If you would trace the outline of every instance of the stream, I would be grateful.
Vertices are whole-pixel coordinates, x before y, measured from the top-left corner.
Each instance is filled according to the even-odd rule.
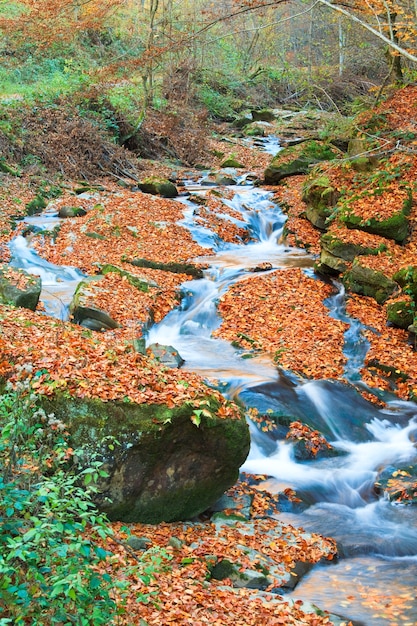
[[[417,508],[393,504],[375,494],[374,485],[378,473],[383,469],[417,461],[417,406],[385,395],[386,407],[382,409],[365,400],[355,387],[361,387],[359,371],[368,347],[361,335],[361,324],[346,315],[344,288],[335,281],[335,294],[326,301],[330,315],[349,323],[344,349],[348,362],[345,372],[346,384],[330,380],[301,380],[287,372],[282,372],[266,357],[242,358],[242,353],[223,340],[213,338],[212,333],[221,323],[216,307],[217,300],[237,281],[250,280],[255,275],[251,269],[259,263],[271,263],[272,270],[299,267],[313,277],[313,257],[303,250],[287,246],[281,239],[285,217],[268,192],[243,181],[234,190],[233,200],[222,200],[241,215],[237,222],[249,230],[253,241],[246,244],[226,244],[207,228],[197,225],[194,220],[195,205],[186,197],[179,198],[185,207],[183,223],[201,246],[214,249],[217,254],[197,259],[211,264],[202,279],[187,282],[183,287],[182,304],[148,332],[147,342],[174,346],[185,361],[184,368],[200,374],[212,384],[214,380],[224,395],[260,411],[291,415],[323,433],[341,455],[313,461],[300,462],[295,459],[292,444],[263,432],[251,423],[252,444],[249,456],[242,470],[248,473],[268,475],[268,491],[279,492],[288,487],[296,490],[306,505],[305,510],[284,512],[278,516],[284,521],[337,539],[342,557],[335,564],[315,566],[288,597],[305,600],[367,626],[416,625],[417,621],[416,583],[417,579]],[[65,319],[69,299],[82,276],[78,270],[49,264],[32,251],[24,237],[18,236],[11,242],[12,264],[42,277],[47,314]],[[35,219],[41,228],[50,228],[57,215],[45,214]],[[204,195],[204,187],[189,184],[189,191]]]

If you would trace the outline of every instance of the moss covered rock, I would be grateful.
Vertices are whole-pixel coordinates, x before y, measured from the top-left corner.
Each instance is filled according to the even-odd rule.
[[[145,193],[148,193],[154,195],[159,195],[166,198],[173,198],[178,195],[178,191],[175,185],[167,179],[156,177],[150,177],[146,178],[138,184],[139,189]]]
[[[34,311],[38,303],[41,291],[41,281],[40,277],[32,275],[21,269],[11,268],[5,264],[0,266],[0,303],[29,309]]]
[[[242,163],[235,158],[231,156],[227,158],[221,163],[221,168],[231,168],[240,169],[246,167]]]
[[[250,444],[249,430],[244,416],[237,413],[235,419],[218,417],[219,402],[210,396],[203,399],[204,412],[195,408],[199,403],[188,403],[172,408],[162,405],[138,404],[58,396],[44,400],[44,408],[66,423],[70,432],[72,448],[83,448],[82,463],[88,464],[95,458],[102,460],[109,477],[101,479],[98,493],[94,496],[96,505],[112,519],[130,522],[154,523],[192,518],[208,508],[237,480],[239,468],[247,457]]]
[[[320,265],[324,273],[326,267],[337,273],[345,272],[348,268],[350,263],[358,256],[376,254],[386,248],[385,244],[381,243],[380,245],[368,246],[343,240],[333,233],[328,232],[322,235],[320,240],[321,246]]]
[[[348,269],[348,264],[341,258],[331,253],[323,247],[320,253],[320,259],[319,263],[318,268],[319,273],[330,274],[338,274],[344,272]]]
[[[375,217],[370,217],[365,219],[355,213],[354,207],[349,206],[340,212],[339,217],[342,222],[349,228],[354,228],[378,235],[390,239],[392,239],[399,243],[403,243],[408,235],[408,230],[409,226],[407,217],[410,212],[412,204],[412,194],[411,189],[408,189],[406,198],[402,205],[398,210],[394,211],[390,217],[382,219]],[[372,204],[372,199],[369,203]]]
[[[80,282],[77,288],[70,304],[69,310],[72,321],[91,330],[103,331],[117,328],[119,325],[107,312],[95,306],[94,301],[94,291],[100,289],[99,284],[101,277],[94,277],[94,282],[91,280],[85,280]]]
[[[320,242],[323,249],[345,261],[350,262],[354,260],[354,258],[360,255],[368,255],[377,254],[386,249],[386,247],[383,242],[378,245],[366,245],[345,241],[333,233],[326,233],[322,235]]]
[[[320,176],[311,178],[304,187],[302,200],[306,203],[306,218],[315,226],[323,230],[326,228],[326,220],[331,214],[341,194],[332,186],[328,177],[324,176]]]
[[[370,171],[376,167],[378,163],[378,159],[370,153],[371,147],[370,143],[366,139],[360,138],[351,138],[348,144],[348,154],[351,158],[351,165],[353,169],[359,172],[366,172]]]
[[[181,273],[193,276],[195,278],[202,278],[204,274],[201,268],[191,263],[171,262],[166,263],[154,261],[143,258],[134,258],[136,259],[126,260],[133,265],[139,267],[163,270],[164,271],[175,273]]]
[[[276,118],[275,114],[271,110],[267,109],[259,109],[257,110],[252,110],[251,113],[253,121],[257,121],[270,122],[274,121]]]
[[[345,286],[349,291],[374,298],[380,304],[386,301],[398,287],[397,283],[380,271],[376,271],[361,264],[360,259],[355,259],[351,269],[344,274],[343,281]]]
[[[404,292],[410,295],[415,302],[417,302],[417,266],[410,265],[401,269],[393,275],[393,279],[400,285]]]
[[[403,329],[408,329],[409,326],[413,324],[414,312],[414,304],[409,298],[408,300],[402,299],[387,305],[387,320],[393,325]]]
[[[110,273],[115,273],[126,279],[131,285],[143,292],[148,292],[150,287],[158,287],[157,283],[145,277],[140,277],[136,276],[125,270],[117,266],[110,264],[104,264],[101,269],[101,274],[106,275]]]
[[[277,184],[283,179],[292,175],[307,174],[310,170],[311,166],[322,161],[335,159],[338,154],[337,150],[328,143],[314,140],[310,140],[299,144],[295,146],[291,146],[282,150],[274,157],[264,173],[264,180],[266,184]]]

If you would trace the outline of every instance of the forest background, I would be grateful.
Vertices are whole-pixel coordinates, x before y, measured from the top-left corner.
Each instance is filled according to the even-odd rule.
[[[108,0],[60,1],[56,0],[11,2],[3,0],[0,4],[1,56],[0,73],[2,117],[0,131],[8,137],[13,131],[13,110],[24,104],[43,106],[64,99],[77,107],[79,114],[92,118],[111,133],[115,142],[139,152],[139,156],[146,156],[147,147],[136,134],[146,122],[145,109],[180,117],[185,115],[184,106],[201,111],[216,119],[231,120],[244,108],[261,106],[312,107],[352,114],[384,85],[392,79],[411,80],[414,71],[417,2],[378,0],[342,3],[298,0],[273,2],[257,1],[195,2],[167,0]]]

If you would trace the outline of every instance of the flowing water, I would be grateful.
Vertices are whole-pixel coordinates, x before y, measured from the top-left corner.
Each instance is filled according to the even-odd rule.
[[[174,346],[185,360],[185,368],[199,373],[230,398],[237,398],[247,406],[286,415],[292,415],[322,432],[340,452],[340,456],[302,463],[295,459],[292,445],[260,430],[252,423],[252,447],[243,471],[271,476],[267,484],[269,490],[278,492],[287,487],[295,488],[307,507],[300,513],[281,513],[280,519],[338,539],[342,557],[337,564],[316,567],[298,585],[292,596],[313,602],[323,608],[346,616],[368,626],[402,625],[409,626],[417,624],[417,610],[415,592],[417,577],[417,513],[415,508],[393,505],[375,492],[374,483],[381,470],[417,461],[417,405],[388,398],[386,409],[381,409],[364,399],[353,385],[361,386],[359,371],[368,347],[361,335],[361,325],[347,316],[345,309],[345,296],[342,286],[335,283],[336,294],[327,300],[330,315],[349,323],[344,349],[349,361],[345,373],[346,385],[336,381],[301,381],[288,373],[282,372],[266,357],[242,358],[242,354],[228,343],[212,337],[212,333],[221,323],[216,308],[217,300],[234,282],[251,279],[254,274],[250,269],[260,263],[270,263],[272,268],[300,267],[312,276],[313,259],[304,251],[286,246],[281,240],[285,217],[271,199],[271,194],[248,184],[236,187],[233,199],[223,201],[241,215],[236,222],[250,230],[252,241],[248,244],[225,244],[208,228],[195,225],[193,211],[196,206],[184,198],[184,225],[190,229],[196,241],[204,247],[213,247],[217,254],[199,259],[210,264],[204,278],[185,283],[181,306],[148,332],[147,343],[157,342]],[[76,269],[53,266],[39,257],[20,235],[11,244],[14,265],[41,276],[44,283],[43,296],[48,314],[63,318],[70,297],[82,276]],[[56,216],[50,214],[46,220],[50,227]],[[203,188],[194,186],[192,191],[204,194]]]
[[[380,409],[363,398],[351,382],[361,387],[359,374],[368,346],[361,333],[362,326],[346,314],[343,286],[335,282],[336,294],[326,301],[330,315],[349,323],[344,348],[348,361],[345,372],[346,385],[336,381],[300,381],[291,375],[280,371],[266,358],[243,359],[241,354],[226,342],[212,338],[211,334],[221,323],[216,311],[216,300],[236,281],[251,279],[250,267],[266,261],[274,268],[301,267],[311,276],[312,258],[303,251],[286,246],[281,240],[285,219],[267,192],[248,186],[237,191],[232,201],[223,201],[242,215],[242,219],[255,241],[246,245],[224,244],[206,229],[194,228],[190,204],[186,202],[184,222],[201,245],[209,245],[218,250],[216,256],[200,259],[210,264],[204,279],[187,283],[181,307],[150,330],[148,340],[174,346],[185,359],[185,367],[206,377],[210,381],[216,379],[223,393],[261,411],[294,416],[322,432],[340,452],[340,456],[302,463],[295,459],[292,444],[274,439],[251,424],[252,444],[250,455],[242,469],[246,472],[271,476],[266,487],[277,492],[288,487],[295,489],[308,506],[302,513],[282,513],[279,517],[290,523],[336,538],[342,557],[336,565],[316,567],[297,587],[292,595],[370,626],[402,624],[417,625],[417,610],[415,592],[417,577],[417,514],[416,509],[392,504],[376,494],[374,486],[379,472],[385,468],[393,468],[417,461],[417,405],[388,398],[386,409]]]
[[[10,242],[9,247],[12,255],[11,266],[24,270],[33,275],[40,276],[42,283],[42,290],[40,298],[44,306],[45,314],[64,320],[68,319],[69,309],[69,304],[78,284],[85,276],[76,268],[51,264],[40,256],[30,245],[30,234],[27,236],[19,235]],[[39,215],[27,217],[23,221],[37,231],[52,231],[60,222],[56,209],[47,210]]]

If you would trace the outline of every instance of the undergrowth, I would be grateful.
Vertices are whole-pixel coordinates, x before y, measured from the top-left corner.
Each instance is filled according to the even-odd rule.
[[[75,461],[79,452],[70,447],[66,425],[41,408],[40,398],[22,381],[16,389],[6,388],[0,399],[0,625],[34,625],[57,624],[64,626],[74,624],[81,626],[107,624],[117,624],[124,611],[127,600],[132,601],[129,589],[132,578],[147,585],[161,567],[166,555],[161,551],[148,550],[133,566],[128,563],[117,564],[111,569],[116,557],[102,546],[114,535],[106,517],[97,511],[92,499],[98,478],[105,475],[100,462],[92,462],[88,468],[79,469]],[[149,595],[138,593],[134,601],[144,602],[149,600]]]

